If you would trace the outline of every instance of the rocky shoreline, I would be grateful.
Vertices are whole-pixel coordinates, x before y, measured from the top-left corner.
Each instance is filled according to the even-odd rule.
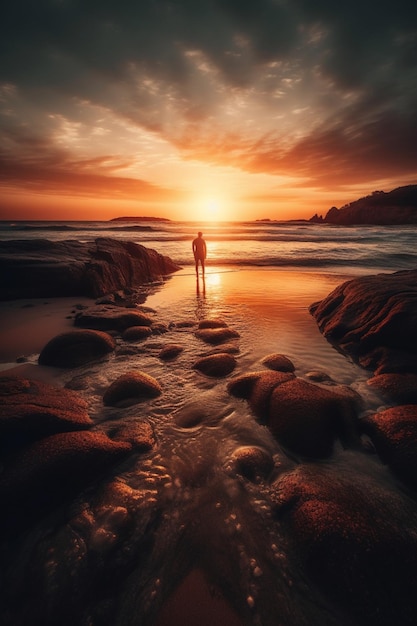
[[[364,367],[376,371],[369,383],[389,408],[364,413],[360,394],[317,371],[302,379],[287,354],[264,355],[263,369],[236,376],[234,371],[239,358],[239,334],[220,319],[205,319],[198,322],[173,319],[169,326],[158,322],[157,314],[134,303],[130,291],[100,300],[74,314],[74,329],[47,342],[39,356],[39,364],[73,373],[64,389],[7,375],[1,376],[1,455],[0,494],[3,504],[1,553],[3,600],[0,609],[2,624],[28,626],[32,624],[174,624],[178,584],[199,567],[229,607],[225,624],[386,626],[415,624],[417,617],[417,502],[417,380],[415,332],[416,271],[349,280],[310,309],[325,337]],[[191,334],[201,344],[201,354],[192,361],[191,369],[215,388],[223,380],[230,400],[260,426],[259,442],[252,441],[244,431],[223,442],[220,476],[212,471],[213,444],[199,448],[192,438],[196,428],[211,443],[217,425],[227,421],[227,415],[211,416],[201,404],[167,416],[178,437],[193,441],[189,464],[176,466],[176,476],[164,475],[164,429],[156,418],[147,417],[147,402],[168,391],[156,377],[141,369],[140,345],[159,338],[157,357],[162,367],[178,370],[185,343],[177,339]],[[109,360],[132,354],[131,367],[102,391],[103,416],[92,421],[77,368],[90,363],[99,373]],[[147,578],[152,563],[166,560],[178,532],[178,555],[168,567],[180,577],[156,576],[150,588]],[[233,535],[216,524],[207,525],[210,506],[233,522]],[[248,557],[265,535],[275,538],[267,550]],[[258,503],[245,517],[238,505],[241,500]],[[214,484],[218,494],[214,502],[207,495]],[[186,524],[179,510],[193,511]],[[222,566],[213,571],[213,550]],[[189,594],[185,600],[191,607],[198,601]],[[180,545],[189,546],[189,553],[182,555]]]
[[[0,300],[8,300],[22,298],[73,296],[86,296],[96,298],[122,289],[139,287],[147,283],[157,281],[181,268],[170,259],[153,250],[129,241],[119,241],[107,238],[97,238],[94,242],[86,243],[75,241],[53,242],[45,239],[25,240],[16,240],[0,242]]]

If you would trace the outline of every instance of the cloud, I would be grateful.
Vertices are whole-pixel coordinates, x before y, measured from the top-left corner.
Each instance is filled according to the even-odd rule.
[[[25,0],[7,4],[0,25],[0,82],[10,90],[0,103],[3,116],[0,128],[4,162],[10,160],[9,175],[23,179],[23,171],[45,177],[48,167],[61,172],[61,183],[74,187],[77,177],[63,174],[65,164],[77,162],[76,151],[61,154],[62,146],[52,140],[53,116],[62,115],[77,122],[83,102],[104,108],[125,121],[159,134],[182,152],[186,158],[231,165],[249,172],[298,175],[312,182],[362,180],[379,172],[417,172],[415,152],[417,89],[415,62],[417,51],[417,5],[414,0],[339,0],[199,0],[155,0],[151,2],[98,0]],[[88,159],[82,154],[75,169],[81,188],[98,188],[98,180],[82,171]],[[106,160],[95,163],[99,177],[110,176],[110,186],[116,175]],[[39,152],[43,157],[31,165],[24,159],[19,173],[18,160]],[[11,90],[18,90],[19,100],[13,99]],[[126,191],[131,183],[121,177]],[[144,190],[144,181],[137,182]]]

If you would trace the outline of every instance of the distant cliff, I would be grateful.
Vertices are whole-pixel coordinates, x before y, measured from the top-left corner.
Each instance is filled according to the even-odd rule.
[[[333,207],[328,211],[324,218],[316,214],[310,220],[311,222],[337,224],[344,225],[365,224],[388,225],[411,224],[417,224],[417,185],[411,185],[400,187],[386,193],[382,191],[375,191],[370,195],[359,199],[341,207],[340,209]]]

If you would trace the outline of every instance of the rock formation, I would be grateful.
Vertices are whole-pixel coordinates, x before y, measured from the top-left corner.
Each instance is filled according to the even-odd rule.
[[[387,193],[380,191],[375,191],[370,195],[359,199],[341,207],[340,209],[333,207],[328,211],[324,218],[316,214],[311,218],[310,222],[337,224],[343,225],[366,224],[384,225],[417,224],[417,184],[408,186],[397,188]]]
[[[54,242],[42,239],[5,241],[0,243],[0,299],[5,300],[26,297],[84,296],[96,297],[123,289],[135,287],[157,280],[180,269],[169,258],[143,246],[129,241],[118,241],[106,238],[98,238],[94,242],[86,243],[75,241]]]

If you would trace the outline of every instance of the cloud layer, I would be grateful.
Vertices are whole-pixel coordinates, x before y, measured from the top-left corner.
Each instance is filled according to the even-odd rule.
[[[145,0],[141,2],[102,0],[28,0],[7,5],[0,26],[0,153],[3,183],[35,185],[37,180],[52,188],[57,182],[94,191],[109,177],[119,180],[119,193],[156,192],[156,185],[145,181],[146,171],[140,172],[141,139],[133,139],[132,129],[151,134],[168,143],[181,158],[236,168],[245,172],[297,177],[316,188],[359,184],[381,180],[412,180],[417,174],[417,4],[414,0],[348,0],[199,0]],[[103,135],[114,136],[117,124],[129,131],[131,139],[108,153]],[[89,146],[82,144],[88,134]]]

